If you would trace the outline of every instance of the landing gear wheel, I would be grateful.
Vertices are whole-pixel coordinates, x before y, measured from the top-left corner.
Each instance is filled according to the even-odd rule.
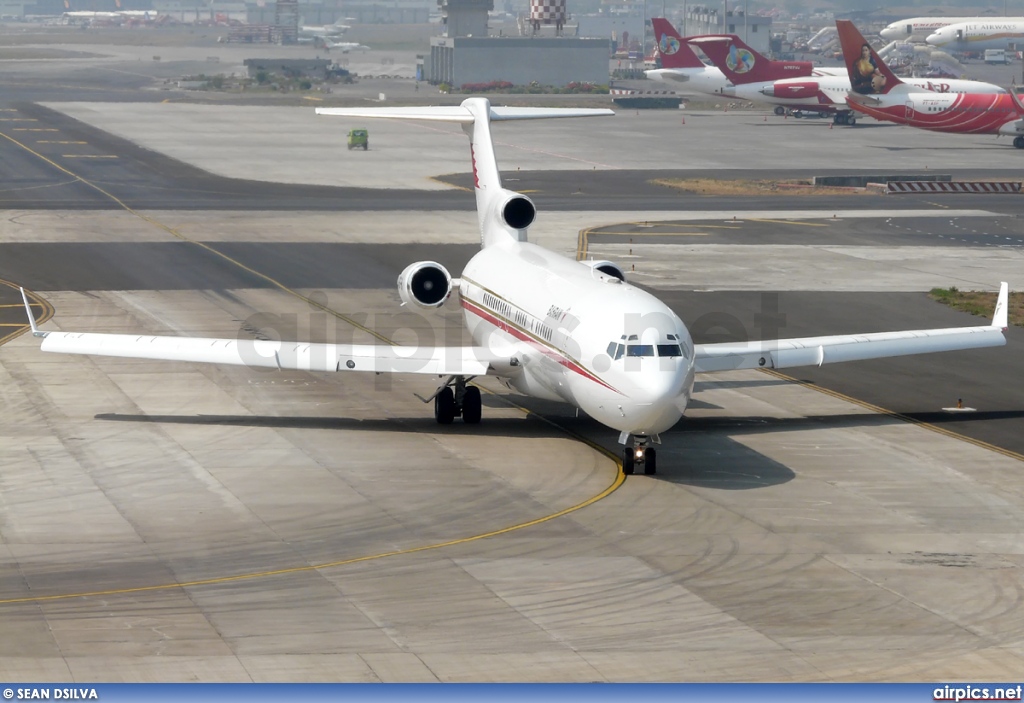
[[[847,118],[846,124],[849,126],[853,126],[856,125],[857,119],[855,115],[849,115]]]
[[[1024,149],[1024,136],[1016,136],[1013,141],[1013,147],[1020,149]]]
[[[446,387],[439,392],[434,399],[435,405],[434,409],[436,422],[444,425],[452,423],[456,414],[456,409],[454,393],[450,387]]]
[[[480,424],[482,413],[482,403],[480,389],[474,386],[467,386],[463,398],[462,416],[464,424]]]
[[[647,448],[644,453],[644,473],[647,475],[652,475],[656,474],[656,451],[652,448]]]
[[[781,106],[776,106],[774,109],[774,114],[778,116],[782,116],[786,113],[785,107]]]
[[[629,447],[625,447],[623,450],[623,460],[622,464],[623,468],[623,473],[626,475],[632,475],[634,472],[634,456],[633,449]]]
[[[827,117],[828,117],[828,112],[824,111],[819,111],[818,113],[818,117],[823,119]]]

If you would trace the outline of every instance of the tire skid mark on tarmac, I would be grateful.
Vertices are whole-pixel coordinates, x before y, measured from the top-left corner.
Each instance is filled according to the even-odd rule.
[[[0,599],[0,605],[11,605],[158,591],[164,591],[258,579],[319,570],[427,551],[473,542],[542,524],[575,512],[594,504],[615,492],[626,481],[618,455],[597,443],[486,389],[481,389],[511,406],[551,426],[609,458],[616,469],[613,481],[599,493],[577,504],[547,515],[483,533],[432,544],[330,562],[254,572],[186,582],[179,582],[121,589],[46,595],[28,596]],[[27,151],[75,180],[97,191],[131,214],[185,242],[193,244],[241,269],[270,283],[279,289],[372,335],[382,342],[394,345],[393,341],[327,306],[305,296],[262,273],[253,269],[206,244],[188,237],[169,226],[132,208],[112,194],[0,131],[0,136]],[[35,293],[27,293],[45,312],[37,320],[37,324],[50,320],[54,313],[54,307]],[[0,345],[30,329],[29,325],[25,325],[0,340]],[[15,284],[0,280],[3,285],[18,288]]]

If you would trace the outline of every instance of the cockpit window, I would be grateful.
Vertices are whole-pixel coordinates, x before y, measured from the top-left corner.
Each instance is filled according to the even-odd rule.
[[[606,352],[611,359],[618,360],[623,356],[625,346],[622,343],[610,342],[607,348]]]
[[[632,344],[627,346],[627,357],[652,357],[655,355],[654,350],[654,345],[636,345]]]
[[[683,355],[679,344],[657,344],[658,357],[678,357]]]

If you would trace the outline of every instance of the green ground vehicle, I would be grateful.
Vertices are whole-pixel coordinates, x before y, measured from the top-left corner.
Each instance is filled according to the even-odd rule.
[[[347,146],[349,150],[361,147],[364,151],[368,149],[368,131],[364,129],[353,129],[348,132],[348,137]]]

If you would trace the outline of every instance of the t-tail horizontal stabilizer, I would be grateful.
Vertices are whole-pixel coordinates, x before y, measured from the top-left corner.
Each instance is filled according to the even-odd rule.
[[[460,106],[338,108],[317,108],[316,113],[322,115],[367,118],[386,118],[460,123],[470,139],[472,163],[482,246],[486,247],[508,239],[525,240],[527,229],[534,219],[536,210],[529,198],[502,187],[490,132],[490,121],[603,116],[610,116],[615,113],[609,109],[508,107],[492,106],[486,98],[467,98]]]

